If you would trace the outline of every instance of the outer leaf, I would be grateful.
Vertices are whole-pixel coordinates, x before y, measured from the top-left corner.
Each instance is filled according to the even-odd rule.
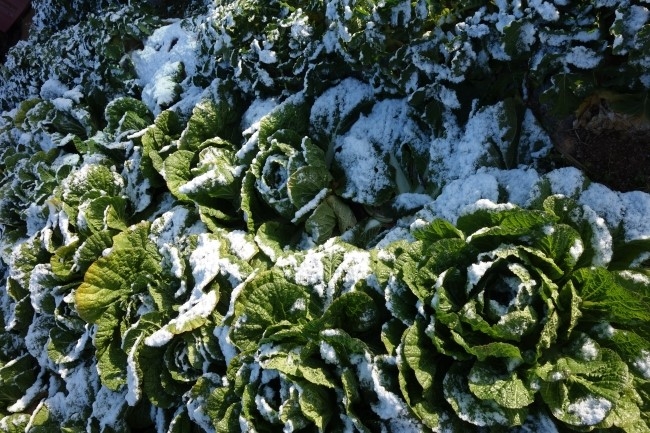
[[[443,384],[444,393],[445,397],[456,413],[461,419],[477,426],[513,426],[522,424],[526,418],[528,412],[524,409],[509,409],[502,407],[495,401],[491,399],[483,400],[476,398],[471,392],[467,382],[466,371],[469,365],[458,363],[451,367],[444,379]]]
[[[492,365],[485,362],[481,363],[475,363],[469,374],[469,388],[474,395],[482,400],[493,400],[502,407],[512,409],[519,409],[531,405],[534,401],[535,392],[529,388],[515,372],[503,372],[499,371]]]
[[[301,410],[303,414],[318,427],[320,431],[325,431],[330,419],[334,416],[333,409],[335,406],[332,401],[331,396],[327,389],[320,386],[306,382],[301,384],[301,389],[299,401]]]
[[[192,151],[181,149],[170,155],[163,163],[163,170],[165,179],[170,192],[176,197],[181,200],[191,201],[191,199],[185,194],[180,191],[181,187],[191,180],[191,164],[196,154]]]
[[[602,268],[583,268],[573,273],[573,280],[578,294],[582,300],[581,307],[584,312],[589,314],[592,319],[607,320],[611,322],[632,325],[650,322],[650,300],[646,293],[636,293],[620,284],[609,271]]]
[[[293,323],[297,323],[306,317],[307,311],[303,308],[298,308],[299,303],[308,304],[309,296],[304,287],[289,283],[280,273],[269,271],[259,275],[246,285],[238,297],[235,304],[235,318],[233,327],[231,331],[231,340],[244,352],[255,349],[268,326],[286,320]]]
[[[180,150],[196,151],[205,140],[215,137],[223,136],[226,127],[236,116],[232,106],[226,101],[220,100],[216,102],[210,98],[202,101],[194,107],[186,128],[183,132],[179,140],[179,146]]]
[[[327,168],[315,166],[303,166],[291,174],[287,182],[287,193],[294,207],[299,210],[308,205],[323,188],[327,188],[332,178]]]

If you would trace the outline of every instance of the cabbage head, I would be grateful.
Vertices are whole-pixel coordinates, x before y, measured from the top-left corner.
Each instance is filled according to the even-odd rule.
[[[434,429],[443,424],[464,431],[507,428],[524,428],[532,422],[554,425],[557,431],[618,427],[626,431],[647,430],[646,405],[641,395],[647,387],[647,371],[642,368],[648,356],[650,323],[648,278],[641,269],[620,270],[593,265],[610,259],[612,238],[588,209],[565,197],[551,196],[544,201],[543,210],[524,210],[511,205],[483,207],[459,218],[456,226],[439,219],[414,232],[417,242],[397,241],[377,256],[388,307],[395,317],[384,326],[386,345],[397,353],[403,395],[422,422]],[[390,263],[394,271],[381,273],[381,263]]]

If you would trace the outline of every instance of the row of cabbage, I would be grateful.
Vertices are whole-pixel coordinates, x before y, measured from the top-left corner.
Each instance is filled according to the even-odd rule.
[[[281,102],[257,99],[242,113],[226,80],[207,92],[186,120],[172,109],[153,117],[142,101],[119,97],[106,107],[104,130],[95,131],[76,93],[51,83],[46,87],[64,92],[55,98],[25,101],[4,122],[4,177],[2,189],[3,248],[7,279],[2,299],[2,424],[10,431],[123,431],[146,427],[162,432],[199,431],[393,431],[511,429],[618,428],[628,432],[647,431],[650,350],[647,260],[650,248],[642,227],[633,224],[634,204],[648,202],[644,193],[617,194],[589,181],[572,168],[539,175],[524,202],[499,169],[491,177],[502,187],[465,202],[451,222],[435,217],[444,211],[443,202],[421,200],[426,189],[400,191],[399,179],[426,156],[413,147],[365,142],[364,157],[375,162],[378,188],[358,185],[372,176],[352,172],[364,160],[347,158],[356,123],[404,106],[404,101],[361,99],[337,104],[345,109],[323,118],[322,101],[354,99],[363,83],[349,79],[312,102],[301,94]],[[627,219],[608,223],[581,199],[595,191],[617,197]],[[455,192],[451,182],[438,197],[447,202]],[[573,177],[572,192],[557,177]],[[418,204],[415,208],[398,205],[405,197]],[[495,121],[505,105],[495,107]]]
[[[477,82],[476,69],[499,66],[494,35],[479,30],[510,15],[505,34],[522,27],[514,47],[525,58],[543,43],[528,31],[540,20],[557,24],[542,29],[581,43],[593,48],[597,41],[566,30],[553,11],[575,9],[577,25],[588,26],[589,16],[631,5],[531,2],[532,14],[504,1],[491,6],[413,2],[314,2],[307,5],[236,1],[213,4],[208,15],[163,27],[138,54],[123,57],[124,43],[115,49],[120,61],[98,54],[107,69],[98,76],[85,74],[86,63],[69,63],[55,73],[13,78],[23,100],[0,119],[2,260],[6,281],[0,293],[0,428],[6,432],[373,431],[650,431],[650,344],[648,195],[638,192],[620,194],[585,179],[576,169],[562,169],[540,174],[551,143],[517,87],[509,99],[476,92],[471,109],[458,94],[463,76]],[[642,33],[619,29],[626,16],[616,13],[610,26],[626,55],[642,57]],[[163,58],[152,82],[134,80],[148,48]],[[136,31],[129,10],[122,9],[103,24]],[[558,66],[568,68],[563,44],[551,45]],[[472,46],[486,42],[490,57],[472,56]],[[120,74],[113,87],[100,88],[110,70]],[[445,39],[454,58],[433,56]],[[194,39],[201,54],[184,52]],[[642,78],[631,61],[626,73]],[[139,26],[139,38],[154,30]]]

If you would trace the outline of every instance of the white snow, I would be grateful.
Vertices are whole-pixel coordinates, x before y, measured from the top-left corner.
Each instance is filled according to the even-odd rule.
[[[396,427],[390,431],[399,431],[400,433],[421,432],[423,428],[410,415],[405,402],[398,396],[389,390],[384,386],[381,371],[368,353],[364,356],[360,355],[353,355],[350,360],[355,365],[358,377],[361,383],[370,387],[377,397],[377,401],[370,404],[373,410],[382,420],[387,420]]]
[[[317,207],[320,203],[327,195],[329,191],[329,188],[324,188],[316,194],[311,200],[295,212],[294,218],[290,221],[295,224],[300,220],[306,215]]]
[[[29,288],[31,305],[37,313],[44,313],[42,303],[50,293],[51,289],[43,286],[43,283],[47,284],[47,278],[54,282],[54,276],[51,270],[51,265],[49,264],[37,264],[31,272],[29,282]]]
[[[234,231],[229,231],[226,235],[230,245],[230,251],[242,260],[247,261],[251,259],[257,252],[257,247],[254,242],[248,240],[246,236],[246,232],[239,230],[232,230]]]
[[[307,307],[307,302],[305,298],[298,298],[291,307],[289,311],[292,313],[295,313],[301,311],[305,311]]]
[[[494,203],[498,202],[499,194],[499,186],[496,178],[492,175],[484,173],[479,173],[463,179],[458,179],[448,183],[437,198],[417,214],[420,218],[430,221],[437,217],[445,219],[456,224],[458,217],[472,209],[476,202],[482,199],[486,199]]]
[[[341,293],[345,293],[352,290],[357,283],[367,278],[372,273],[370,254],[366,251],[350,251],[345,253],[343,261],[336,269],[328,283],[328,294],[333,294],[336,286],[340,284]]]
[[[581,240],[580,239],[576,239],[573,245],[569,248],[569,253],[574,262],[577,262],[584,251],[584,246]]]
[[[11,413],[21,412],[25,410],[30,404],[32,404],[38,395],[44,387],[44,382],[45,370],[41,369],[35,382],[25,391],[25,395],[12,404],[7,407],[7,411]],[[5,365],[10,365],[11,361]]]
[[[191,76],[195,74],[197,69],[197,55],[198,43],[196,39],[196,34],[184,29],[181,20],[155,30],[145,43],[145,47],[141,50],[134,53],[132,58],[138,77],[139,84],[143,87],[142,100],[155,115],[161,113],[161,108],[175,102],[178,82],[178,74],[179,68],[184,69],[186,75]]]
[[[584,187],[587,180],[581,171],[572,167],[567,167],[554,170],[543,176],[543,178],[549,180],[552,193],[562,195],[569,197],[577,197]]]
[[[229,336],[230,326],[216,326],[213,332],[213,336],[217,337],[218,341],[221,351],[224,356],[226,364],[229,365],[231,361],[237,354],[237,349],[234,345]]]
[[[394,198],[393,204],[394,208],[399,211],[411,211],[420,208],[433,201],[433,199],[430,195],[426,194],[418,193],[401,193]]]
[[[310,121],[310,125],[326,132],[330,134],[335,135],[344,122],[360,105],[366,101],[370,101],[373,95],[373,90],[371,86],[356,79],[352,78],[346,78],[337,85],[328,89],[319,96],[314,102],[311,108]]]
[[[293,271],[293,277],[296,283],[307,287],[311,287],[322,297],[325,292],[325,286],[324,277],[325,279],[323,260],[325,256],[325,252],[321,252],[311,249],[306,252],[301,263]]]
[[[553,4],[546,1],[540,0],[530,0],[528,3],[530,7],[534,8],[537,13],[546,21],[557,21],[560,16],[559,12],[553,5]]]
[[[598,55],[594,52],[583,46],[575,46],[566,54],[565,58],[566,62],[571,64],[579,68],[588,70],[595,68],[599,64],[602,59],[602,57]]]
[[[58,78],[52,77],[44,82],[41,87],[40,91],[40,95],[42,99],[50,100],[62,97],[69,91],[68,87],[61,82]]]
[[[103,431],[106,427],[111,427],[117,424],[119,420],[123,417],[126,403],[126,390],[119,392],[115,392],[102,385],[98,392],[95,394],[93,404],[92,402],[93,415],[98,418],[100,427]],[[91,430],[91,419],[88,420],[88,430]]]
[[[172,339],[174,334],[185,331],[188,324],[192,327],[192,322],[201,318],[205,318],[210,315],[216,306],[218,299],[216,291],[210,291],[207,293],[203,294],[197,299],[191,299],[179,308],[180,314],[166,325],[162,328],[156,331],[145,339],[146,346],[159,347],[166,344]]]
[[[611,233],[605,223],[604,219],[600,217],[597,213],[587,206],[583,206],[584,216],[585,220],[589,223],[592,229],[592,236],[591,243],[594,248],[594,256],[591,263],[595,266],[606,266],[611,260],[613,253],[613,241]]]
[[[593,361],[598,357],[599,351],[595,341],[591,339],[586,339],[580,350],[580,354],[582,358],[587,361]]]
[[[467,270],[467,275],[468,279],[467,284],[467,292],[469,293],[473,288],[490,268],[494,263],[493,261],[482,261],[477,263],[471,264]]]
[[[591,396],[584,397],[569,405],[567,411],[577,417],[582,425],[591,426],[599,423],[608,415],[613,405],[610,401],[602,397],[597,397],[589,395]]]
[[[645,350],[645,349],[641,351],[640,355],[633,363],[634,367],[640,372],[645,379],[650,379],[650,350]]]
[[[200,292],[219,274],[220,268],[219,264],[221,243],[219,240],[212,237],[206,234],[199,235],[197,246],[190,256],[189,261],[192,270],[192,274],[195,283],[194,288],[194,292]]]
[[[371,205],[377,201],[377,193],[392,186],[391,179],[388,166],[384,160],[383,156],[371,142],[363,138],[346,135],[337,141],[334,158],[347,175],[345,189],[341,194],[342,197],[347,198],[359,203]]]
[[[126,400],[129,406],[135,406],[140,399],[142,394],[142,391],[140,387],[140,379],[137,365],[135,359],[136,354],[140,347],[139,347],[144,335],[140,335],[136,340],[128,353],[127,360],[127,389]]]
[[[331,345],[324,341],[321,341],[319,346],[320,348],[320,354],[323,360],[329,364],[336,365],[340,362],[336,353],[335,349]]]

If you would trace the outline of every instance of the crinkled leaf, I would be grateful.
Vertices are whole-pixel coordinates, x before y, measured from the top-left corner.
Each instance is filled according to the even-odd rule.
[[[257,231],[255,238],[255,242],[259,248],[271,261],[275,262],[277,259],[285,254],[285,247],[292,247],[297,241],[295,228],[289,225],[273,221],[262,223]]]
[[[515,409],[510,409],[500,406],[495,400],[491,399],[482,400],[476,397],[472,392],[468,383],[467,374],[468,364],[456,363],[450,369],[447,373],[443,381],[443,387],[445,398],[452,407],[458,417],[465,421],[478,426],[513,426],[522,424],[527,415],[527,410],[519,408]]]
[[[352,334],[367,332],[378,325],[379,321],[378,307],[374,301],[368,294],[358,291],[352,291],[344,294],[335,299],[319,320],[311,323],[317,323],[321,329],[333,328],[338,329],[342,329]]]
[[[92,233],[96,233],[110,229],[113,229],[121,231],[127,229],[126,214],[127,201],[121,197],[110,197],[104,196],[98,197],[90,201],[84,209],[87,224]]]
[[[567,357],[559,359],[555,362],[546,364],[537,369],[537,374],[542,380],[540,392],[542,397],[557,418],[571,425],[592,425],[602,422],[614,406],[623,392],[631,386],[630,378],[627,367],[616,353],[610,350],[601,348],[599,357],[592,361],[580,361],[576,359]],[[592,412],[584,411],[588,406]]]
[[[111,131],[115,131],[120,127],[123,131],[130,130],[137,130],[141,129],[153,120],[152,116],[145,104],[140,100],[130,97],[121,97],[112,101],[106,106],[104,115],[107,122],[107,128]],[[131,119],[127,117],[131,113]]]
[[[334,411],[332,410],[335,406],[329,393],[326,388],[307,382],[303,382],[300,386],[302,388],[299,399],[300,407],[304,415],[318,427],[320,431],[325,431],[330,419],[334,416]]]
[[[291,173],[287,181],[287,193],[295,209],[299,210],[310,203],[320,191],[327,187],[332,179],[331,175],[325,167],[311,166],[307,165],[299,168],[295,172]]]
[[[503,242],[512,241],[522,236],[530,236],[531,233],[545,226],[553,223],[557,219],[552,215],[541,211],[518,209],[514,209],[497,212],[483,210],[467,215],[461,216],[458,221],[457,225],[463,232],[471,234],[471,243],[482,249],[497,246]]]
[[[442,239],[453,238],[458,238],[463,239],[464,237],[463,233],[454,226],[454,225],[447,221],[442,219],[437,219],[421,228],[416,229],[413,233],[414,238],[427,243],[432,244]]]
[[[183,131],[179,140],[179,149],[183,150],[194,151],[198,150],[202,143],[208,139],[221,136],[226,132],[226,126],[238,117],[234,107],[224,100],[215,101],[211,99],[205,99],[194,106],[191,116],[184,131]]]
[[[306,319],[308,312],[305,308],[300,308],[300,303],[309,304],[309,296],[304,287],[288,282],[280,273],[269,271],[259,275],[247,284],[237,298],[235,305],[235,318],[234,325],[231,331],[231,339],[243,352],[257,348],[258,341],[262,338],[267,327],[286,319],[294,324]]]
[[[25,354],[15,358],[9,362],[0,365],[0,409],[5,405],[12,404],[24,396],[27,390],[36,380],[39,369],[37,361],[30,354]]]
[[[327,201],[320,202],[309,216],[305,222],[305,230],[317,244],[320,244],[331,238],[337,225],[337,218],[334,210]]]
[[[143,154],[149,158],[154,169],[161,174],[163,167],[163,149],[167,149],[172,140],[176,138],[181,134],[183,127],[179,117],[177,113],[171,110],[165,110],[159,114],[155,121],[154,125],[150,126],[141,138],[143,149]],[[142,158],[141,164],[145,164],[146,159]],[[148,172],[147,167],[142,167],[143,171]]]
[[[171,193],[176,197],[181,200],[191,201],[188,195],[181,192],[180,188],[192,179],[191,165],[195,155],[194,151],[185,150],[181,149],[171,154],[164,160],[162,168],[167,185]]]
[[[573,273],[573,281],[577,292],[581,299],[581,308],[584,314],[589,316],[592,320],[602,320],[634,326],[642,323],[646,324],[650,322],[650,302],[647,293],[640,293],[635,290],[629,290],[633,287],[623,285],[625,280],[615,278],[613,274],[602,268],[582,268]]]
[[[266,149],[270,143],[269,137],[276,131],[283,129],[293,130],[298,134],[302,136],[306,134],[309,123],[309,108],[303,95],[300,95],[286,100],[260,121],[259,134],[259,145],[261,149]]]
[[[101,256],[103,252],[110,248],[113,244],[113,238],[110,231],[100,231],[92,234],[81,243],[75,253],[74,258],[75,264],[81,273],[85,272],[91,264],[97,260],[97,258]]]
[[[123,313],[118,311],[116,304],[110,304],[102,310],[101,315],[95,320],[97,326],[93,341],[95,348],[95,357],[97,360],[97,368],[101,382],[105,387],[113,391],[119,391],[126,383],[126,376],[127,354],[121,349],[120,318]]]
[[[510,372],[504,371],[500,371],[491,364],[484,362],[478,362],[473,365],[468,375],[469,381],[469,389],[474,395],[482,400],[493,400],[502,407],[512,409],[518,409],[526,407],[530,405],[534,402],[535,391],[531,390],[517,374],[516,371]]]

